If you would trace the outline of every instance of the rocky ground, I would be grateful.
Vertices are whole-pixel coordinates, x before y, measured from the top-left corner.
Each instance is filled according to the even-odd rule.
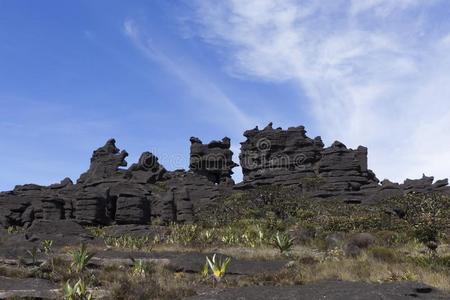
[[[270,124],[261,130],[257,128],[245,132],[239,158],[243,173],[243,182],[235,184],[231,176],[235,165],[230,138],[203,143],[199,138],[190,138],[189,170],[168,171],[151,152],[144,152],[136,163],[127,168],[127,152],[116,147],[116,141],[111,139],[93,152],[88,170],[74,182],[69,178],[48,186],[32,184],[18,185],[12,191],[0,192],[0,298],[46,298],[78,300],[93,299],[233,299],[398,299],[411,298],[440,299],[449,298],[450,284],[450,188],[446,179],[437,181],[427,176],[414,180],[407,179],[400,184],[384,180],[380,182],[368,165],[368,149],[362,146],[351,150],[338,140],[327,148],[319,137],[309,138],[304,127],[274,128]],[[220,262],[208,264],[206,260],[214,257],[229,265],[219,268]]]
[[[80,278],[86,281],[88,287],[87,292],[93,295],[94,299],[398,299],[450,299],[449,279],[450,266],[437,269],[410,265],[386,254],[383,258],[375,259],[375,247],[377,236],[366,233],[349,236],[341,233],[329,234],[324,241],[330,250],[323,250],[311,243],[307,246],[297,244],[286,254],[280,254],[272,247],[265,246],[255,247],[242,244],[233,246],[216,243],[201,244],[189,240],[189,232],[195,229],[195,234],[201,236],[208,232],[193,225],[177,225],[172,228],[144,225],[113,226],[102,228],[85,228],[72,221],[39,221],[26,231],[16,230],[2,231],[0,246],[0,299],[88,299],[84,298],[64,298],[63,286],[67,281],[73,285]],[[215,253],[221,257],[231,257],[231,263],[222,281],[214,284],[210,276],[202,276],[206,256],[211,257]],[[82,272],[74,272],[72,252],[80,248],[80,243],[87,243],[89,252],[93,254]],[[440,244],[438,256],[446,257],[450,251],[448,246]],[[403,248],[398,253],[405,255],[424,250]],[[353,247],[360,248],[361,253],[353,258]],[[50,249],[45,250],[44,243],[49,240],[53,241]],[[350,249],[347,254],[338,252],[339,244],[344,249]],[[156,241],[164,235],[164,241]]]
[[[220,291],[216,290],[205,293],[203,295],[187,298],[194,300],[226,300],[230,299],[249,300],[270,299],[285,300],[304,299],[351,300],[375,300],[384,299],[388,300],[413,299],[449,299],[449,295],[415,282],[409,282],[378,284],[372,284],[353,282],[330,281],[313,284],[285,287],[248,287],[229,289]]]

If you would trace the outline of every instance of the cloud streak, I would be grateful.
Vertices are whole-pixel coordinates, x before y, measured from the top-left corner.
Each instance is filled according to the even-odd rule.
[[[324,135],[325,140],[339,139],[353,147],[361,143],[369,146],[371,167],[383,178],[387,177],[397,180],[407,177],[418,177],[423,172],[441,177],[449,176],[450,162],[449,158],[450,140],[446,139],[445,128],[450,128],[450,77],[450,62],[447,54],[450,49],[450,27],[444,24],[438,28],[432,24],[441,1],[398,0],[340,1],[249,0],[245,1],[228,0],[220,2],[214,1],[198,1],[195,5],[197,32],[205,41],[226,50],[228,62],[226,68],[231,76],[268,81],[295,81],[305,94],[313,109],[311,113]]]
[[[172,74],[187,87],[193,95],[199,102],[193,105],[193,107],[203,107],[196,112],[202,114],[201,110],[206,108],[213,119],[208,120],[216,123],[220,122],[222,126],[229,127],[235,130],[241,130],[250,126],[254,123],[253,118],[249,116],[238,107],[223,91],[219,86],[209,79],[196,68],[182,61],[176,60],[157,47],[136,24],[134,20],[128,18],[123,25],[123,29],[125,34],[141,52],[145,54],[147,58],[156,63]]]

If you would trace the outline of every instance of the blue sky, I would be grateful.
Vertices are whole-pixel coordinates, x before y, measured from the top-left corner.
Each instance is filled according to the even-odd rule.
[[[305,125],[311,136],[321,135],[328,146],[337,139],[354,148],[361,144],[369,147],[369,164],[381,178],[401,179],[420,177],[423,172],[446,178],[450,173],[450,75],[450,2],[413,0],[319,1],[295,0],[153,1],[42,1],[0,0],[0,165],[0,190],[12,189],[15,184],[31,183],[50,184],[68,176],[75,180],[88,166],[91,152],[111,137],[116,137],[118,147],[130,152],[129,165],[144,151],[153,151],[168,169],[187,168],[190,136],[197,136],[204,141],[230,136],[236,160],[243,131],[273,121],[275,126]],[[236,179],[242,178],[236,168]]]

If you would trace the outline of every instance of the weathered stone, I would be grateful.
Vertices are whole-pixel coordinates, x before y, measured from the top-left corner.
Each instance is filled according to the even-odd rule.
[[[159,164],[157,157],[150,152],[144,152],[139,159],[138,163],[131,166],[128,170],[126,175],[131,181],[143,184],[150,183],[154,183],[162,180],[164,175],[167,171],[163,166]]]
[[[275,128],[270,124],[262,130],[256,128],[245,132],[246,141],[241,144],[240,160],[243,171],[243,182],[235,185],[231,177],[233,168],[237,166],[233,161],[230,138],[203,144],[199,138],[191,138],[190,170],[167,171],[158,161],[157,157],[150,152],[144,152],[138,162],[125,169],[127,152],[116,147],[114,139],[107,140],[106,144],[93,152],[89,169],[74,183],[68,178],[47,187],[34,184],[18,185],[13,191],[0,193],[0,223],[1,227],[16,226],[28,227],[38,220],[75,220],[81,224],[92,225],[169,223],[174,222],[190,223],[198,220],[202,210],[224,196],[229,195],[235,190],[248,189],[263,185],[276,185],[292,187],[299,190],[299,195],[321,200],[326,199],[352,203],[373,202],[411,192],[426,193],[435,192],[450,193],[447,179],[434,182],[434,178],[424,176],[417,180],[406,179],[401,185],[385,180],[380,184],[374,173],[368,167],[367,148],[360,146],[356,150],[348,149],[342,142],[336,142],[326,149],[320,137],[309,139],[303,126],[293,127],[287,129]]]
[[[75,217],[77,221],[83,224],[109,224],[111,221],[111,217],[107,213],[108,196],[108,192],[96,187],[88,187],[83,189],[76,194],[75,207]]]
[[[56,220],[65,219],[64,200],[57,198],[53,199],[43,199],[42,201],[43,215],[43,219],[46,220]]]
[[[60,220],[54,221],[42,220],[34,221],[30,228],[28,228],[25,234],[26,238],[31,241],[53,240],[55,244],[59,246],[63,245],[74,244],[93,239],[93,238],[81,225],[76,222],[72,220]]]
[[[204,176],[212,182],[216,184],[234,185],[234,182],[231,177],[233,173],[232,169],[238,165],[232,161],[233,152],[230,149],[231,146],[230,139],[226,137],[219,141],[213,141],[207,144],[203,144],[201,140],[195,137],[191,137],[190,170],[194,173]]]
[[[109,139],[104,146],[94,151],[92,156],[89,170],[85,173],[81,175],[77,182],[79,184],[83,184],[94,183],[100,181],[104,179],[110,179],[113,177],[123,175],[124,171],[119,169],[119,167],[123,167],[127,165],[125,159],[129,154],[124,150],[120,151],[115,144],[116,143],[115,139]]]
[[[149,224],[151,217],[151,206],[150,193],[138,186],[128,183],[126,184],[121,184],[113,187],[109,197],[115,197],[116,201],[114,219],[119,224]]]
[[[306,136],[306,131],[303,126],[296,127],[292,127],[287,130],[282,130],[281,128],[273,129],[271,123],[261,131],[257,127],[244,133],[247,140],[241,144],[240,163],[242,167],[244,178],[244,184],[249,185],[261,185],[277,183],[284,184],[284,180],[276,180],[280,177],[289,178],[288,184],[299,183],[302,178],[314,176],[315,174],[313,166],[320,158],[320,153],[324,146],[320,137],[312,139]]]

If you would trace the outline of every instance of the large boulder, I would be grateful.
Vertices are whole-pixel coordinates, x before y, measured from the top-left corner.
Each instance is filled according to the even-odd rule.
[[[58,246],[70,244],[77,244],[81,242],[89,241],[93,239],[93,236],[86,231],[81,225],[76,222],[72,220],[59,220],[55,221],[43,220],[37,220],[29,227],[25,233],[25,237],[30,241],[35,241],[52,240]]]
[[[0,193],[0,225],[5,227],[12,226],[23,226],[27,227],[36,219],[42,219],[47,218],[54,219],[59,215],[63,218],[66,216],[64,194],[71,189],[73,185],[71,180],[67,178],[59,183],[47,187],[34,184],[19,185],[15,187],[13,191]]]

